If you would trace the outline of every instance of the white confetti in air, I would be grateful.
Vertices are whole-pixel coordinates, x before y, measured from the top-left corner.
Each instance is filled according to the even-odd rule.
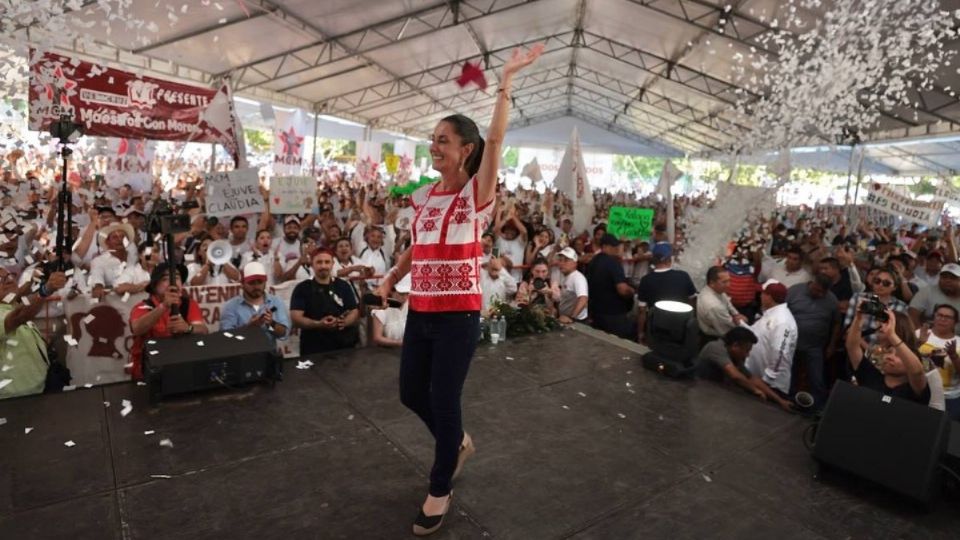
[[[91,313],[82,319],[82,322],[86,325],[88,325],[96,319],[95,315]]]
[[[0,368],[0,372],[4,372],[8,371],[14,368],[10,365],[5,365]],[[8,356],[8,359],[12,360],[12,357]],[[12,355],[12,353],[8,353],[8,355]]]
[[[628,388],[632,387],[632,383],[628,382],[625,383],[625,384],[627,388]]]
[[[13,380],[11,379],[2,379],[4,380],[0,380],[0,389],[1,389],[12,383]]]
[[[245,337],[241,335],[237,335],[236,338],[237,340],[241,341],[245,340]]]
[[[157,342],[154,340],[149,340],[148,339],[147,344],[152,345],[156,344]]]
[[[204,342],[202,341],[197,341],[196,344],[197,346],[202,347],[204,346]]]
[[[125,292],[123,296],[121,298],[121,302],[125,303],[129,300],[130,296],[130,294],[129,292]]]
[[[132,403],[128,400],[124,399],[122,402],[122,408],[120,413],[122,417],[125,417],[133,411]]]
[[[24,429],[24,434],[28,434],[35,429],[32,427],[27,427],[25,428]]]
[[[110,407],[110,402],[108,401],[104,401],[103,403],[105,408],[108,407]]]
[[[505,359],[509,361],[513,361],[514,359],[514,358],[510,356],[506,356]]]
[[[69,447],[73,447],[76,445],[74,441],[70,440],[69,440],[64,443],[64,446]]]
[[[569,411],[570,407],[566,405],[562,405],[562,408]]]
[[[7,303],[8,304],[12,303],[15,298],[16,298],[16,294],[14,293],[10,293],[3,297],[3,303]]]
[[[235,336],[231,333],[227,332],[223,332],[223,335],[228,338],[232,338]]]
[[[147,352],[151,355],[154,355],[159,354],[159,351],[155,350],[150,350]]]
[[[146,430],[145,432],[144,430],[144,435],[148,436],[151,435],[155,434],[155,431],[153,430]]]
[[[174,446],[171,440],[167,438],[168,439],[162,439],[159,444],[161,447],[172,448]]]
[[[622,419],[625,419],[626,417],[627,416],[622,413],[617,413],[618,417]]]
[[[578,392],[578,395],[583,398],[587,397],[587,395],[586,394],[582,392]]]
[[[709,483],[709,482],[713,482],[712,481],[711,477],[705,474],[702,475],[702,476],[705,481]]]

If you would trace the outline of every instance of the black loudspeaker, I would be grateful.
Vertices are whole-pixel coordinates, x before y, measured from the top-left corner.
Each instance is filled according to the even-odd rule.
[[[945,413],[914,402],[884,395],[876,391],[837,381],[829,398],[816,433],[813,456],[821,464],[836,468],[876,483],[923,504],[929,504],[939,491],[940,479],[938,467],[946,449],[949,438],[949,419]]]

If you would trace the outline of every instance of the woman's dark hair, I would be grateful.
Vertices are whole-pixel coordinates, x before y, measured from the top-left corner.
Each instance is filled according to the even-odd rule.
[[[475,145],[471,153],[464,163],[464,168],[470,177],[476,175],[479,169],[485,145],[484,141],[480,134],[479,129],[473,120],[461,114],[456,114],[442,118],[441,122],[447,122],[452,126],[454,131],[461,139],[462,145],[473,144]]]
[[[151,274],[150,281],[146,289],[147,294],[155,294],[156,286],[162,279],[169,277],[169,263],[163,261],[154,268]],[[187,276],[187,268],[181,264],[177,264],[176,269],[182,284],[186,284]]]

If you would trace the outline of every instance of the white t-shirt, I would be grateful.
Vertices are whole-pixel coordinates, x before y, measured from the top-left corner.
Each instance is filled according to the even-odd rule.
[[[299,239],[292,243],[288,243],[284,238],[278,238],[273,241],[271,248],[271,252],[277,254],[277,258],[284,268],[289,268],[289,262],[292,260],[299,260],[301,256],[301,243]]]
[[[588,296],[588,284],[586,278],[581,272],[575,270],[565,277],[560,285],[561,293],[559,304],[560,313],[564,314],[574,308],[579,297]],[[584,320],[589,316],[586,304],[581,312],[570,318],[576,320]]]
[[[127,266],[116,280],[116,285],[127,284],[139,284],[151,281],[150,280],[150,273],[148,272],[139,264]]]
[[[406,322],[408,311],[408,303],[405,302],[401,308],[392,308],[372,310],[372,315],[380,321],[383,326],[383,333],[386,338],[394,340],[402,340],[404,335]]]
[[[391,264],[390,257],[382,247],[376,250],[367,247],[361,252],[359,257],[360,263],[366,266],[373,267],[375,275],[384,276]],[[379,286],[381,279],[370,279],[366,281],[369,287],[374,287]]]
[[[214,265],[211,270],[206,279],[207,280],[199,285],[224,285],[232,283],[231,281],[222,270],[222,266]],[[195,262],[194,262],[187,265],[188,275],[187,281],[188,285],[200,271],[203,266]]]
[[[501,256],[508,256],[514,266],[519,266],[524,264],[525,250],[525,243],[520,236],[512,240],[508,240],[502,237],[497,237],[496,246],[500,251]],[[522,280],[522,270],[515,269],[510,272],[514,279],[518,282]]]
[[[108,252],[104,252],[94,258],[91,262],[88,283],[91,288],[101,285],[107,288],[113,288],[117,283],[119,277],[127,266],[126,262],[119,260]]]

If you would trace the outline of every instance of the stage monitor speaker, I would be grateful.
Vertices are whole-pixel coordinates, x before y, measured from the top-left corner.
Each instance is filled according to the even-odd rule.
[[[914,402],[883,395],[877,391],[838,381],[829,397],[817,430],[813,453],[814,458],[822,464],[839,469],[876,483],[924,504],[930,503],[939,490],[940,473],[938,467],[946,449],[949,437],[949,419],[945,413]]]

